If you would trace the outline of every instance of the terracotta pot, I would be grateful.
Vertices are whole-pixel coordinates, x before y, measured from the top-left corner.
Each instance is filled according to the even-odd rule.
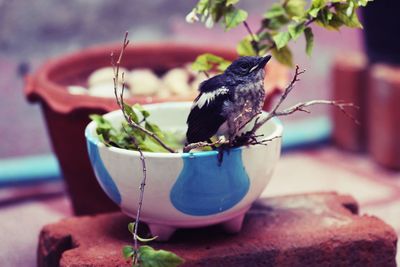
[[[339,100],[355,104],[360,109],[348,109],[347,112],[355,119],[361,123],[358,125],[338,108],[332,109],[333,130],[332,135],[333,140],[337,146],[348,151],[359,152],[366,150],[366,121],[365,117],[366,105],[365,103],[367,82],[367,62],[365,58],[362,54],[351,53],[347,53],[336,57],[332,70],[332,99]]]
[[[373,159],[380,164],[386,167],[399,170],[400,168],[400,107],[399,103],[400,97],[400,67],[381,64],[376,64],[371,67],[369,83],[367,104],[368,118],[368,149]]]
[[[117,206],[110,201],[103,192],[96,181],[87,154],[84,133],[85,126],[89,123],[89,115],[94,113],[103,114],[118,108],[114,98],[105,98],[86,95],[75,95],[68,93],[67,86],[72,85],[86,85],[87,78],[94,70],[111,65],[110,55],[111,51],[119,52],[121,44],[94,47],[47,61],[33,76],[27,77],[25,87],[25,95],[30,102],[40,102],[45,117],[53,148],[59,161],[63,175],[67,184],[74,210],[76,214],[91,214],[116,210]],[[133,45],[127,48],[123,59],[122,66],[128,69],[141,68],[149,68],[158,74],[163,74],[169,69],[181,66],[192,61],[200,54],[208,52],[233,60],[236,56],[235,50],[205,46],[197,46],[167,43]],[[187,101],[192,99],[180,97],[172,97],[165,99],[154,97],[135,97],[125,100],[130,103],[138,103],[142,104],[169,101]],[[278,85],[284,84],[287,78],[280,72],[273,71],[270,76],[268,84],[271,91]]]

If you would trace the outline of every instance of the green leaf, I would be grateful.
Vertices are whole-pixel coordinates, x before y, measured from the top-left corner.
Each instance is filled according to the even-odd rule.
[[[167,152],[167,150],[162,147],[159,143],[152,138],[151,137],[147,137],[140,143],[139,144],[140,149],[144,150],[142,151],[155,152]]]
[[[123,247],[122,252],[125,259],[129,259],[132,258],[135,252],[133,247],[129,245],[127,245]]]
[[[281,16],[276,17],[269,19],[263,19],[262,23],[263,27],[274,31],[278,30],[283,26],[290,22],[290,20],[287,16],[283,15]]]
[[[153,241],[159,237],[157,236],[156,236],[149,238],[143,238],[137,235],[136,236],[136,237],[139,241],[144,243]]]
[[[128,224],[128,230],[133,236],[137,236],[135,237],[141,242],[148,242],[153,241],[157,238],[159,237],[157,236],[149,238],[143,238],[138,235],[135,235],[135,223],[136,222],[132,222]]]
[[[343,21],[341,20],[337,14],[333,14],[333,16],[331,20],[329,21],[329,25],[325,27],[331,30],[339,30],[340,27],[344,25]]]
[[[199,0],[197,4],[196,3],[196,7],[198,14],[204,14],[204,11],[205,13],[207,8],[209,5],[209,1],[211,0]]]
[[[184,260],[175,254],[171,252],[163,250],[154,250],[152,247],[148,246],[141,246],[139,249],[140,258],[141,264],[143,267],[175,267],[180,265],[184,263]]]
[[[242,40],[240,41],[236,48],[237,52],[240,56],[253,56],[257,55],[256,51],[254,49],[252,44],[252,40],[251,36],[247,36]]]
[[[209,71],[212,67],[212,66],[207,59],[206,55],[204,54],[199,56],[198,56],[194,62],[192,63],[191,68],[196,71]]]
[[[318,14],[316,22],[321,26],[329,29],[329,25],[330,21],[333,17],[333,14],[328,7],[321,9],[319,13]]]
[[[373,0],[358,0],[358,4],[361,6],[365,7],[368,3],[369,2]]]
[[[226,30],[227,31],[237,26],[246,20],[248,16],[248,13],[244,10],[235,8],[232,6],[230,6],[224,16],[225,31]]]
[[[142,115],[144,119],[148,118],[150,115],[151,114],[142,107],[144,106],[142,106],[138,103],[137,103],[132,107],[135,109],[139,111]]]
[[[128,230],[133,236],[135,227],[135,222],[132,222],[128,224]]]
[[[138,124],[139,122],[138,116],[137,115],[131,106],[125,103],[123,103],[124,111],[132,121]]]
[[[279,62],[285,65],[289,66],[293,66],[292,58],[293,58],[292,54],[290,50],[287,46],[285,46],[279,50],[275,48],[272,49],[272,54],[275,59]]]
[[[289,32],[280,32],[272,37],[275,43],[278,50],[279,50],[287,45],[291,38]]]
[[[339,19],[345,25],[349,27],[356,28],[362,28],[362,25],[359,20],[357,14],[353,8],[347,3],[339,3],[335,5],[335,8],[338,21]]]
[[[308,12],[308,13],[312,18],[316,18],[317,17],[320,10],[320,8],[311,8]]]
[[[146,121],[145,124],[145,128],[149,131],[155,134],[160,138],[163,138],[164,136],[163,132],[161,130],[158,125],[151,123]]]
[[[312,0],[311,5],[314,8],[323,8],[326,4],[326,0]]]
[[[222,62],[217,65],[217,69],[221,72],[223,72],[228,68],[231,63],[230,61],[224,61]]]
[[[234,5],[238,3],[240,1],[238,0],[227,0],[225,6]]]
[[[272,41],[272,36],[270,32],[268,31],[264,31],[259,34],[258,35],[258,39],[262,41],[263,40],[267,40]]]
[[[309,57],[312,53],[313,46],[314,40],[314,38],[312,30],[310,27],[307,27],[304,31],[305,38],[306,42],[306,52]]]
[[[208,53],[198,56],[196,59],[192,64],[192,69],[196,71],[208,71],[214,68],[216,68],[220,70],[227,66],[229,66],[231,62],[226,60],[221,57]]]
[[[276,3],[274,4],[273,4],[269,10],[264,14],[264,18],[268,18],[269,19],[281,16],[285,14],[285,10],[282,5]]]
[[[91,114],[90,116],[89,114],[90,119],[96,122],[97,128],[100,128],[104,130],[109,130],[113,129],[113,128],[110,122],[106,120],[103,116],[95,114]]]
[[[304,32],[305,28],[306,28],[305,23],[302,23],[298,24],[292,24],[288,26],[288,31],[290,35],[293,40],[297,40],[300,35]]]
[[[288,0],[285,6],[285,10],[287,14],[288,14],[290,18],[295,17],[295,16],[300,17],[304,16],[305,12],[305,8],[307,4],[308,3],[304,0]]]
[[[136,128],[131,127],[128,123],[125,122],[124,121],[120,131],[120,132],[126,136],[126,138],[132,137],[136,139],[139,142],[143,140],[146,136],[146,134],[142,131]]]
[[[182,133],[182,135],[176,132],[164,131],[164,140],[163,138],[164,143],[165,143],[172,148],[177,150],[180,148],[182,148],[182,145],[185,139],[184,133]]]

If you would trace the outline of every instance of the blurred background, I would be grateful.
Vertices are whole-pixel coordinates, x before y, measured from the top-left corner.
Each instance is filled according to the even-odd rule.
[[[218,25],[210,30],[199,24],[186,24],[185,17],[197,1],[154,0],[150,1],[60,0],[13,1],[9,0],[0,0],[0,225],[3,229],[0,233],[0,266],[35,266],[37,236],[42,226],[74,214],[49,137],[45,120],[39,102],[29,103],[24,94],[25,77],[33,74],[48,60],[100,44],[121,43],[125,31],[129,31],[131,45],[166,41],[187,44],[220,46],[234,49],[237,42],[247,34],[243,26],[225,33]],[[348,118],[333,115],[328,107],[312,108],[312,114],[300,114],[283,119],[288,137],[287,146],[272,181],[263,196],[267,196],[314,191],[336,191],[352,195],[361,203],[361,212],[377,215],[400,232],[400,172],[400,143],[394,136],[399,132],[399,124],[395,123],[400,113],[397,105],[382,102],[381,107],[390,107],[385,116],[385,126],[374,125],[385,133],[375,133],[375,140],[385,140],[385,144],[372,144],[375,153],[369,154],[365,135],[372,115],[363,115],[364,128],[349,126]],[[287,106],[302,101],[314,99],[328,99],[339,96],[356,102],[367,97],[367,84],[357,85],[349,89],[345,87],[359,80],[368,81],[367,70],[367,64],[363,34],[362,30],[346,29],[339,31],[327,31],[314,26],[315,44],[312,58],[304,54],[305,41],[301,38],[292,45],[295,64],[306,70],[292,95],[285,102]],[[387,47],[388,42],[395,43],[395,36],[388,40],[369,35],[371,63],[383,63],[385,67],[376,69],[378,79],[389,80],[385,86],[386,101],[399,99],[398,78],[400,73],[395,65],[400,51],[398,47]],[[274,1],[247,0],[239,5],[250,13],[248,22],[251,27],[256,28],[263,13]],[[370,10],[384,9],[383,13],[398,9],[396,1],[379,1],[386,4],[371,6]],[[371,19],[364,24],[372,32],[382,32]],[[382,56],[376,49],[384,48],[389,55]],[[21,229],[15,222],[30,222]],[[362,101],[362,110],[367,111],[369,106]],[[387,146],[396,149],[389,151],[380,151]],[[383,21],[394,28],[394,21]],[[382,153],[388,157],[373,156]],[[351,139],[356,141],[350,144],[346,141]],[[22,234],[9,236],[17,231]],[[397,16],[382,16],[389,19]],[[16,250],[20,251],[17,255],[11,251]],[[374,122],[380,122],[379,116]]]
[[[0,120],[0,135],[2,139],[0,158],[40,154],[51,152],[45,125],[41,116],[39,106],[28,104],[23,94],[23,74],[34,72],[43,62],[51,58],[73,52],[97,44],[121,42],[125,31],[129,31],[130,39],[132,44],[144,42],[167,41],[196,44],[208,44],[235,48],[236,43],[247,33],[243,26],[226,33],[219,26],[209,31],[201,24],[190,25],[185,22],[185,17],[197,1],[185,1],[179,2],[155,0],[142,3],[137,1],[123,1],[116,3],[105,1],[52,1],[40,0],[34,3],[20,3],[15,1],[3,0],[0,3],[0,32],[1,102],[0,111],[4,119]],[[312,58],[307,57],[304,52],[304,41],[300,37],[293,48],[296,63],[308,71],[302,78],[302,82],[298,84],[298,94],[304,95],[305,100],[329,95],[328,88],[329,82],[329,69],[335,54],[345,51],[359,51],[362,47],[361,34],[359,30],[344,29],[339,32],[327,32],[317,28],[315,49]],[[257,27],[262,14],[273,1],[261,1],[251,0],[241,4],[250,14],[249,24]],[[287,104],[298,101],[298,96],[293,96]]]

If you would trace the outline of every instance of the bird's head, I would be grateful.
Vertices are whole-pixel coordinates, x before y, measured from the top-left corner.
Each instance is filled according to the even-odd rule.
[[[263,57],[257,56],[247,56],[241,57],[237,59],[226,69],[225,74],[230,75],[228,76],[233,76],[237,79],[241,80],[247,77],[255,76],[259,76],[264,77],[264,68],[267,63],[271,57],[270,55],[267,55]]]

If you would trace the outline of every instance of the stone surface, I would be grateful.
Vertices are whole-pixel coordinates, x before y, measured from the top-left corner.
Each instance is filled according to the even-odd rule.
[[[393,229],[376,217],[357,215],[358,206],[353,198],[333,193],[315,193],[262,199],[255,203],[251,210],[247,213],[242,231],[235,235],[224,233],[219,226],[197,229],[178,230],[169,243],[153,243],[152,247],[171,250],[186,260],[185,266],[377,266],[396,266],[395,259],[397,238]],[[127,230],[127,224],[132,220],[120,213],[112,213],[95,216],[77,217],[64,220],[58,223],[45,226],[41,231],[38,249],[38,266],[130,266],[122,257],[121,248],[130,242],[130,235]],[[141,230],[146,231],[145,226]]]

